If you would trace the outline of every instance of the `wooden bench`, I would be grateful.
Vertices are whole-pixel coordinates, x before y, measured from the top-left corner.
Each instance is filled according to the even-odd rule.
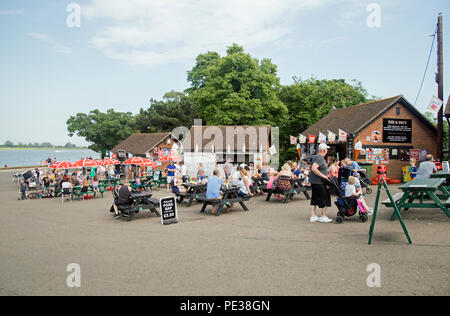
[[[248,201],[250,200],[250,196],[241,197],[236,193],[240,190],[237,188],[222,188],[223,196],[221,199],[207,199],[206,194],[201,194],[196,196],[197,201],[204,203],[201,210],[201,213],[204,213],[208,205],[218,206],[217,212],[216,212],[215,216],[220,216],[221,213],[224,207],[231,208],[231,204],[239,203],[244,210],[245,211],[249,211],[244,202]]]
[[[394,203],[398,204],[403,197],[404,193],[400,192],[398,193],[397,193],[392,196],[394,201]],[[382,202],[382,204],[388,207],[392,207],[392,204],[389,198]]]

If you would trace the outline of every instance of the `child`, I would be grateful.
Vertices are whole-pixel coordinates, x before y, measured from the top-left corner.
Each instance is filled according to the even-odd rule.
[[[20,199],[22,200],[27,199],[27,192],[28,188],[25,182],[22,180],[20,183],[19,191],[20,193]]]
[[[417,174],[416,160],[413,157],[410,161],[410,167],[409,165],[408,170],[410,174],[411,180],[414,180]]]
[[[99,181],[97,176],[94,176],[92,183],[93,190],[97,193],[99,193]]]
[[[356,185],[355,187],[356,182],[356,178],[352,176],[349,176],[347,184],[345,188],[345,196],[346,198],[351,197],[356,197],[357,199],[361,204],[367,212],[367,216],[373,215],[373,209],[368,207],[364,199],[361,195],[361,192],[356,190]]]

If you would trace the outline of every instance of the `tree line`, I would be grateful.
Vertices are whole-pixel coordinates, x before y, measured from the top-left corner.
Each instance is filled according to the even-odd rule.
[[[234,44],[227,48],[226,55],[222,56],[216,52],[208,52],[197,56],[195,65],[187,74],[187,81],[190,86],[184,91],[171,91],[165,94],[161,100],[149,99],[149,105],[141,108],[138,114],[117,112],[110,108],[105,114],[96,109],[88,113],[79,113],[69,118],[67,122],[69,136],[77,135],[84,138],[91,144],[89,148],[103,155],[134,132],[149,133],[170,131],[179,126],[192,127],[195,118],[202,119],[205,125],[268,125],[280,127],[280,151],[282,160],[295,159],[296,151],[289,143],[289,135],[296,136],[334,109],[347,107],[367,102],[373,99],[363,87],[361,82],[354,80],[349,83],[342,79],[320,80],[313,77],[306,79],[294,77],[291,85],[282,85],[277,74],[277,66],[269,59],[258,60],[245,51],[243,47]]]
[[[3,145],[0,145],[0,147],[9,148],[62,148],[60,147],[69,148],[79,148],[74,144],[68,143],[63,146],[56,146],[48,142],[39,143],[35,142],[36,143],[30,143],[26,144],[26,143],[19,142],[15,144],[11,141],[7,140]]]

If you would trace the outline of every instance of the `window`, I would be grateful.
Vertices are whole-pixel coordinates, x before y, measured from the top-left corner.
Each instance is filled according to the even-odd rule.
[[[401,109],[398,105],[396,108],[396,115],[398,115],[398,117],[401,113]]]

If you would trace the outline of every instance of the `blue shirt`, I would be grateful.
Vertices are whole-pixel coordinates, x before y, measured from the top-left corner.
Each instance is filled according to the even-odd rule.
[[[360,171],[361,170],[359,165],[356,161],[352,161],[352,163],[350,165],[351,169],[354,170]]]
[[[206,198],[209,199],[216,199],[220,198],[220,194],[222,183],[223,182],[222,179],[216,176],[211,176],[213,177],[210,177],[207,183],[207,187]]]
[[[293,169],[291,170],[293,174],[297,177],[299,177],[302,173],[300,169],[296,169],[296,170]]]
[[[169,165],[167,166],[168,172],[168,176],[173,177],[175,176],[176,166],[174,165]]]

